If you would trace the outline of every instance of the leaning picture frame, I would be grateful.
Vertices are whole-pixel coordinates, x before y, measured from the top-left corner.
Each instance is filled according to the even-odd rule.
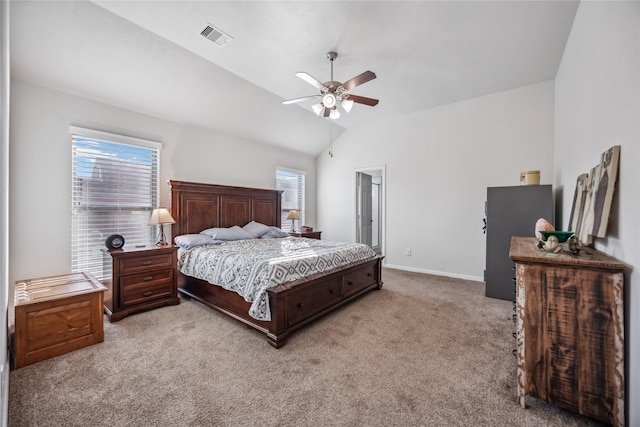
[[[591,169],[589,173],[580,174],[577,179],[568,226],[568,230],[573,231],[582,244],[591,244],[594,237],[605,237],[611,209],[618,172],[618,168],[620,156],[620,146],[616,145],[601,154],[600,162]]]

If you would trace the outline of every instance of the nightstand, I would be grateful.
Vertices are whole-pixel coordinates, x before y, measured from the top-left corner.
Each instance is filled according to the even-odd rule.
[[[311,232],[289,232],[290,235],[294,237],[304,237],[314,239],[321,240],[321,231],[315,231]]]
[[[112,323],[131,314],[166,305],[176,305],[180,303],[177,293],[177,253],[178,247],[171,245],[163,246],[152,246],[141,248],[126,248],[108,251],[103,251],[104,267],[105,271],[111,271],[111,277],[106,277],[104,283],[108,288],[104,296],[104,312]]]

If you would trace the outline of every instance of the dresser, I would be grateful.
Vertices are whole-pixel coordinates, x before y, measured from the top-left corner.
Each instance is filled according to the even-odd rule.
[[[302,237],[314,239],[321,240],[321,231],[314,231],[310,232],[290,232],[289,234],[294,237]]]
[[[103,294],[106,288],[90,274],[81,272],[72,274],[17,281],[14,290],[15,322],[14,347],[16,369],[56,356],[104,341],[104,335],[102,309],[103,303]]]
[[[522,407],[526,407],[526,395],[537,397],[564,408],[616,426],[625,426],[624,394],[625,385],[624,364],[624,338],[623,263],[592,248],[584,247],[576,257],[565,251],[555,254],[537,248],[536,239],[528,237],[512,237],[509,256],[516,264],[517,338],[517,397]]]
[[[108,289],[104,297],[104,312],[111,322],[118,321],[130,314],[167,305],[176,305],[180,303],[177,293],[177,253],[178,247],[171,245],[165,245],[157,247],[132,248],[103,251],[104,267],[105,272],[111,271],[111,275],[106,275],[104,282]]]

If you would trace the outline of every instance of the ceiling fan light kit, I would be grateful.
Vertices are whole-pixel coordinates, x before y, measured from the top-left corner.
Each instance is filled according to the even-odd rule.
[[[331,80],[327,82],[322,83],[307,73],[298,71],[295,75],[320,90],[320,95],[314,95],[283,101],[283,104],[289,104],[296,103],[311,99],[316,99],[320,98],[321,102],[312,106],[312,110],[319,116],[328,117],[335,120],[339,118],[341,114],[338,110],[338,105],[348,114],[351,110],[354,103],[359,103],[364,105],[373,106],[377,105],[379,101],[375,99],[348,94],[348,91],[358,86],[376,78],[375,72],[367,71],[343,83],[338,82],[333,80],[333,62],[339,55],[335,52],[328,52],[327,57],[331,63]]]

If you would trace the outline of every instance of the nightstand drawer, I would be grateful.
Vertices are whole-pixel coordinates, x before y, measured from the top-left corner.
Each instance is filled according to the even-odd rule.
[[[127,257],[119,260],[119,270],[121,274],[127,274],[144,271],[151,269],[155,270],[161,268],[171,268],[173,265],[173,253],[166,253],[162,254],[146,254],[142,256],[132,257]]]
[[[173,280],[173,269],[167,268],[168,269],[157,270],[147,273],[143,273],[124,276],[121,279],[120,303],[122,307],[135,305],[161,298],[171,297],[174,285]]]

